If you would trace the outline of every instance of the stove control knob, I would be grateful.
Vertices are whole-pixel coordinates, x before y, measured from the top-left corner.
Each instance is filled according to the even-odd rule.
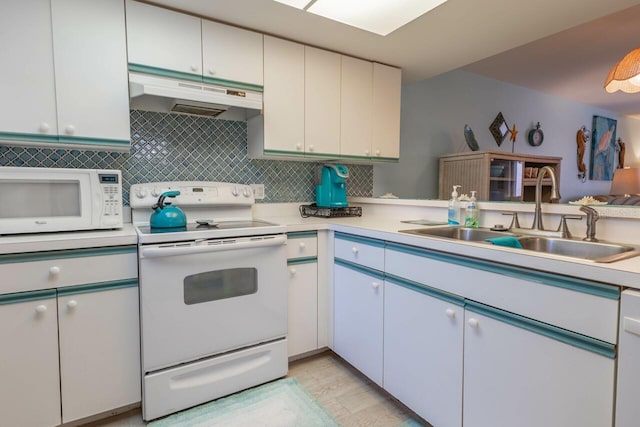
[[[231,190],[231,194],[235,197],[239,196],[239,193],[237,187],[233,187],[232,192]]]
[[[136,197],[141,199],[145,198],[148,194],[147,190],[143,188],[138,188],[135,193]]]
[[[159,197],[161,194],[160,190],[157,188],[153,188],[151,191],[151,195],[154,197]]]
[[[243,196],[247,198],[251,196],[252,193],[250,189],[246,188],[243,191]]]

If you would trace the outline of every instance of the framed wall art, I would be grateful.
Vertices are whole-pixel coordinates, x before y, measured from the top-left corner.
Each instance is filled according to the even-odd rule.
[[[593,119],[591,141],[591,151],[589,175],[589,180],[612,180],[616,165],[616,133],[617,121],[609,118],[594,115]]]

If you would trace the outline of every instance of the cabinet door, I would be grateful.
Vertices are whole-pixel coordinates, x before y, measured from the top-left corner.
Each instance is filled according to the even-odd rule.
[[[384,289],[382,277],[377,277],[354,270],[340,265],[334,265],[334,351],[377,384],[382,386],[383,354],[383,307]]]
[[[373,66],[370,62],[342,55],[341,67],[341,155],[367,157],[371,157],[372,133],[372,100]]]
[[[56,306],[55,290],[4,295],[0,295],[0,340],[3,348],[0,352],[0,390],[1,424],[8,426],[55,426],[60,424],[60,400]]]
[[[202,41],[203,75],[208,78],[216,80],[220,79],[225,81],[245,83],[259,86],[263,86],[263,38],[262,34],[222,24],[206,20],[202,20]]]
[[[68,422],[140,401],[141,397],[141,386],[138,287],[128,287],[89,293],[72,293],[73,288],[69,288],[69,293],[62,287],[58,300],[61,387],[62,393],[62,410],[63,422]]]
[[[460,306],[444,301],[387,281],[384,286],[384,388],[395,397],[433,425],[445,427],[462,425],[462,374],[464,309]]]
[[[290,263],[289,268],[288,314],[288,356],[297,355],[317,349],[317,321],[318,317],[317,302],[317,262],[309,263]]]
[[[304,153],[304,148],[304,46],[299,44],[267,36],[264,37],[264,150],[295,152]]]
[[[373,63],[373,111],[380,114],[372,121],[373,130],[372,133],[372,157],[377,158],[386,158],[395,159],[399,158],[400,136],[401,87],[401,70],[397,68],[375,63]]]
[[[0,6],[0,52],[2,52],[3,65],[0,69],[0,97],[3,101],[0,106],[0,140],[8,140],[29,134],[37,135],[45,139],[57,140],[57,124],[51,25],[51,10],[49,0],[3,2]]]
[[[305,153],[310,154],[331,154],[336,155],[340,153],[340,92],[341,70],[341,55],[311,47],[305,45]]]
[[[61,142],[89,142],[119,146],[128,150],[130,138],[128,83],[124,3],[110,0],[94,0],[89,2],[82,0],[52,0],[52,9],[56,89],[57,97],[58,124]]]
[[[630,290],[623,291],[621,301],[620,326],[618,360],[616,406],[616,427],[631,427],[636,426],[640,417],[640,408],[637,397],[638,384],[640,384],[640,366],[637,361],[640,353],[640,290]]]
[[[615,360],[486,316],[467,310],[465,316],[467,322],[464,341],[464,427],[518,426],[523,427],[563,427],[570,426],[593,427],[611,426],[613,417]]]
[[[196,17],[156,7],[131,0],[126,1],[126,18],[128,57],[129,63],[144,66],[185,73],[197,77],[202,79],[202,54],[201,19]]]

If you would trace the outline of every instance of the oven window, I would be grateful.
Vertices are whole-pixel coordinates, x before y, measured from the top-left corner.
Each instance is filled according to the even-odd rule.
[[[80,182],[68,180],[64,181],[18,181],[0,181],[0,192],[3,196],[4,201],[0,205],[0,218],[7,219],[13,218],[64,217],[79,217],[81,213]]]
[[[184,280],[184,300],[185,304],[189,305],[253,294],[257,292],[257,268],[236,268],[206,272],[188,276]]]

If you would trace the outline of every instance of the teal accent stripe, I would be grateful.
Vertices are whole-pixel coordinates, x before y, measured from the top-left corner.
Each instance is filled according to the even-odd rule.
[[[13,304],[46,299],[56,298],[56,289],[46,289],[48,290],[43,290],[24,292],[8,294],[4,295],[0,295],[0,305],[4,305]]]
[[[383,157],[372,157],[371,160],[375,162],[386,162],[397,163],[399,162],[399,158]]]
[[[60,259],[61,259],[96,256],[100,256],[120,254],[137,253],[137,245],[129,245],[127,246],[120,246],[93,248],[75,249],[29,253],[7,254],[0,255],[0,264],[27,262]]]
[[[307,257],[303,258],[296,258],[288,260],[287,261],[287,265],[295,265],[312,263],[316,263],[317,261],[317,257]]]
[[[9,141],[21,141],[34,142],[51,143],[55,143],[59,142],[58,135],[48,135],[38,134],[22,133],[0,132],[0,140]]]
[[[458,265],[494,273],[505,275],[511,277],[540,283],[615,300],[619,300],[621,291],[619,287],[581,279],[551,273],[528,269],[521,267],[503,264],[498,264],[493,261],[482,260],[419,248],[392,243],[387,243],[387,248],[392,250]]]
[[[206,76],[203,76],[202,79],[204,83],[225,86],[223,87],[228,87],[257,92],[263,92],[263,86],[249,83],[240,82],[236,81],[210,77]]]
[[[166,77],[203,83],[202,75],[198,74],[193,74],[185,72],[178,71],[155,67],[132,63],[129,63],[128,66],[129,71],[143,73],[162,77]]]
[[[437,289],[390,274],[385,273],[385,280],[389,282],[426,295],[457,305],[463,307],[465,306],[465,299],[457,295]]]
[[[465,308],[474,312],[491,318],[538,334],[612,359],[616,358],[616,349],[615,345],[567,330],[531,319],[501,310],[472,301],[467,300]]]
[[[365,156],[351,155],[340,155],[339,158],[342,159],[362,160],[366,161],[370,161],[373,159],[369,156]]]
[[[335,238],[339,238],[345,240],[352,241],[358,243],[366,244],[377,247],[385,247],[385,242],[380,240],[364,237],[338,232],[335,233]]]
[[[339,159],[342,157],[335,153],[329,153],[309,152],[305,152],[305,157],[315,158],[330,159]]]
[[[58,139],[60,143],[83,145],[108,146],[123,147],[128,148],[130,145],[130,140],[111,139],[101,138],[77,137],[60,135]]]
[[[306,155],[302,152],[289,151],[279,150],[269,150],[265,149],[263,152],[264,155],[272,155],[287,156],[300,157],[302,158]]]
[[[384,280],[385,276],[383,272],[367,267],[357,264],[338,258],[334,259],[334,264],[356,271],[360,273],[372,276],[380,280]]]
[[[317,237],[317,231],[313,230],[314,231],[309,231],[291,232],[287,233],[288,240],[289,239],[305,238],[312,237]]]
[[[59,296],[66,296],[80,294],[99,292],[132,287],[138,287],[138,278],[132,278],[120,280],[103,282],[86,284],[81,285],[58,288],[57,292]]]

